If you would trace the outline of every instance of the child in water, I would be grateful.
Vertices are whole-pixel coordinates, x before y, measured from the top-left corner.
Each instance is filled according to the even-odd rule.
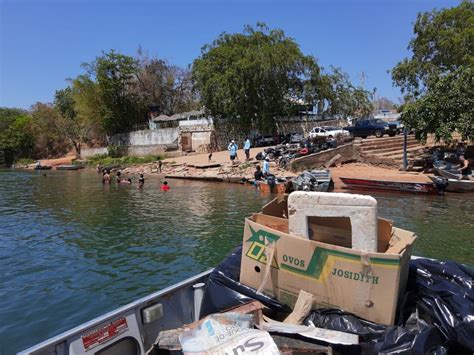
[[[162,181],[162,183],[160,187],[161,190],[166,191],[170,189],[170,187],[168,185],[167,181]]]
[[[138,181],[138,188],[143,188],[145,181],[143,173],[141,173],[139,178]]]

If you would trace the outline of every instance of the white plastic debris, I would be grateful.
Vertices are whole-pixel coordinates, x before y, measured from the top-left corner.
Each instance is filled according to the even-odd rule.
[[[377,214],[377,202],[374,197],[354,194],[340,193],[310,192],[298,191],[290,194],[288,200],[289,228],[289,233],[304,238],[309,239],[308,223],[308,217],[346,217],[350,218],[352,233],[352,248],[362,251],[371,252],[377,252],[377,237],[378,233]]]

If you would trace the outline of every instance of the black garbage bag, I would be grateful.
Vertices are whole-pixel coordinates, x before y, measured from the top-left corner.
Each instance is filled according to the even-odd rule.
[[[218,312],[243,304],[247,303],[253,300],[257,300],[275,312],[280,312],[287,313],[292,311],[287,306],[282,304],[275,299],[261,294],[257,294],[255,289],[244,285],[239,282],[242,250],[242,246],[239,246],[213,270],[208,279],[201,307],[200,318],[204,317],[210,314]]]
[[[410,271],[407,290],[415,293],[416,306],[418,310],[419,317],[436,326],[449,341],[462,346],[474,353],[474,269],[452,261],[443,262],[426,259],[415,259],[410,264]]]
[[[358,334],[360,338],[359,352],[369,354],[375,353],[390,354],[448,354],[472,354],[474,347],[474,270],[466,266],[451,261],[442,262],[425,259],[411,260],[409,278],[406,291],[400,302],[398,318],[395,326],[385,326],[361,319],[354,315],[337,309],[319,309],[311,313],[305,320],[306,325],[313,324],[318,327]],[[354,347],[337,346],[341,352],[353,353]]]

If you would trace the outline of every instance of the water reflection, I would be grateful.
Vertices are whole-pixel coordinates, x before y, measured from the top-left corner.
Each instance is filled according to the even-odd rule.
[[[14,352],[130,301],[214,266],[232,249],[241,242],[244,217],[260,209],[271,197],[261,195],[251,187],[170,180],[171,190],[166,192],[159,190],[159,178],[147,178],[144,190],[137,189],[135,185],[103,186],[99,174],[83,171],[48,172],[47,177],[29,172],[0,171],[0,289],[0,353],[7,354]],[[415,254],[437,258],[450,258],[473,264],[474,195],[419,196],[386,194],[376,194],[379,204],[379,215],[394,220],[397,226],[416,232],[420,236],[415,245]]]

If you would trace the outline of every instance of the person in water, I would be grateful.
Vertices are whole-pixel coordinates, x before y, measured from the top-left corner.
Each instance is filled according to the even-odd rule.
[[[256,171],[254,173],[254,177],[255,181],[260,181],[262,180],[264,175],[261,169],[260,165],[257,165],[256,167]]]
[[[459,170],[462,176],[461,178],[465,180],[472,180],[472,170],[470,166],[469,160],[465,158],[466,157],[462,154],[459,156],[460,166]]]
[[[144,185],[145,181],[143,173],[141,173],[139,178],[138,181],[138,188],[142,188]]]
[[[117,171],[116,176],[116,181],[117,183],[121,183],[122,181],[121,176],[121,172],[119,171]]]
[[[162,181],[162,185],[161,183],[160,189],[166,191],[170,189],[169,185],[168,185],[167,181]]]
[[[111,182],[110,171],[108,170],[104,170],[103,175],[103,184],[110,184]]]

